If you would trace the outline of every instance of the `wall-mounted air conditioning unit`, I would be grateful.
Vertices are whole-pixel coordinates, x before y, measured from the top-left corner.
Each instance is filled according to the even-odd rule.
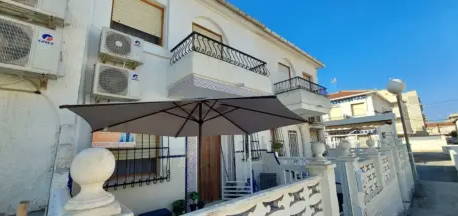
[[[29,9],[32,11],[37,11],[53,16],[64,18],[67,4],[67,0],[0,0],[0,2],[11,3],[18,3],[15,5],[22,5],[24,8]]]
[[[117,62],[125,63],[129,66],[135,67],[142,64],[143,54],[143,40],[126,34],[109,28],[103,28],[102,33],[101,39],[100,50],[101,57],[103,61],[109,60]]]
[[[0,16],[0,73],[19,74],[37,76],[45,76],[49,78],[57,78],[58,66],[60,61],[61,43],[61,32],[15,20],[4,16]]]
[[[94,77],[93,94],[98,97],[116,99],[136,100],[140,99],[141,94],[140,81],[138,74],[133,71],[127,69],[105,64],[97,64],[96,67]]]

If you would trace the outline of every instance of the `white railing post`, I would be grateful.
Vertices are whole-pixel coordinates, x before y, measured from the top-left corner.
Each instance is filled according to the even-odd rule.
[[[70,173],[74,181],[79,185],[81,189],[79,193],[68,201],[64,206],[64,212],[60,215],[71,216],[81,215],[116,216],[133,216],[133,213],[125,207],[122,208],[120,203],[115,199],[114,195],[104,190],[103,187],[104,182],[108,180],[114,171],[115,167],[115,158],[111,152],[103,148],[90,148],[82,151],[74,158],[70,168]]]
[[[335,159],[337,166],[336,171],[336,179],[340,182],[343,199],[343,211],[345,216],[364,216],[364,205],[360,197],[362,197],[362,194],[358,188],[358,183],[356,179],[356,172],[358,165],[358,157],[353,155],[350,151],[351,145],[347,140],[342,140],[339,145],[339,154],[336,160]]]
[[[307,167],[310,171],[310,175],[315,176],[321,176],[321,189],[323,204],[323,216],[335,216],[339,215],[339,207],[337,197],[336,187],[336,183],[334,169],[336,165],[332,163],[322,156],[325,150],[325,144],[316,142],[312,144],[312,150],[314,157]]]
[[[399,144],[394,146],[392,153],[394,159],[396,172],[403,202],[405,208],[409,208],[411,200],[410,196],[410,192],[406,177],[407,177],[407,170],[408,164],[405,164],[403,151],[402,148],[402,144]]]

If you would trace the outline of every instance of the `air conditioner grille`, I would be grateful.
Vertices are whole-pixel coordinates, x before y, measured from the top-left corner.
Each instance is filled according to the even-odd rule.
[[[36,7],[37,3],[38,0],[12,0],[12,1],[27,5],[32,7]]]
[[[107,93],[126,96],[128,94],[129,72],[115,68],[111,68],[107,67],[105,68],[101,68],[98,81],[99,85],[99,91],[104,92],[102,93]]]
[[[131,52],[131,39],[128,37],[124,35],[118,33],[112,32],[108,32],[105,39],[105,45],[107,49],[113,53],[120,55],[125,56],[129,55]]]
[[[2,63],[13,64],[23,66],[27,64],[31,48],[31,40],[33,33],[32,29],[30,27],[15,23],[5,20],[0,19],[0,62]]]

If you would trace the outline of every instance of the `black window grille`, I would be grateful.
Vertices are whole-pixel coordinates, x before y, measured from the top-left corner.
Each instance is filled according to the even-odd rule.
[[[170,163],[169,146],[163,146],[162,138],[157,136],[145,134],[136,134],[136,143],[135,147],[117,148],[110,148],[116,159],[116,167],[114,172],[110,179],[105,182],[104,188],[111,188],[116,189],[120,187],[126,188],[128,186],[134,187],[137,186],[141,186],[144,184],[148,185],[152,183],[159,183],[170,180]]]
[[[273,147],[275,146],[273,145],[280,144],[281,146],[281,148],[277,151],[279,156],[285,156],[285,148],[284,143],[283,132],[281,128],[271,129],[272,143]],[[274,148],[271,149],[274,150]]]
[[[297,132],[295,131],[290,131],[292,130],[288,131],[288,136],[289,148],[290,156],[293,157],[299,157],[299,150],[298,139]]]
[[[262,157],[262,151],[263,151],[260,146],[259,136],[258,133],[254,133],[250,135],[249,138],[251,146],[250,145],[251,151],[251,157],[253,161],[257,161],[261,159]]]

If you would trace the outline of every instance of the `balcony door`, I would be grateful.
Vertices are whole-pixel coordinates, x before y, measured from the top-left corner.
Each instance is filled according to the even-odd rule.
[[[316,89],[312,89],[312,84],[310,84],[314,81],[313,80],[311,75],[304,72],[302,74],[304,79],[308,81],[309,82],[304,83],[304,86],[302,86],[309,90],[313,90],[312,91]]]
[[[199,193],[202,200],[209,202],[221,199],[221,142],[221,136],[207,136],[202,138],[202,143],[200,149],[201,158],[200,163],[199,189]]]
[[[292,78],[291,69],[290,67],[282,63],[278,63],[279,71],[280,76],[281,76],[279,81],[287,80],[288,79]]]
[[[193,32],[196,32],[209,38],[213,40],[204,39],[206,38],[197,37],[197,40],[194,45],[198,48],[201,46],[207,50],[211,50],[212,54],[216,55],[215,57],[223,59],[223,46],[221,45],[223,41],[222,35],[215,32],[201,25],[194,23],[193,22],[192,27]]]

